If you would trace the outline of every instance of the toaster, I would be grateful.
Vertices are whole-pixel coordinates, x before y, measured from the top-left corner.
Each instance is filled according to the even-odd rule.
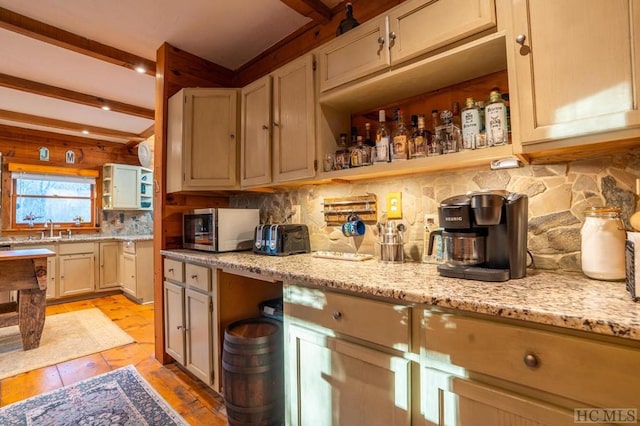
[[[256,226],[253,248],[254,253],[267,255],[284,256],[301,253],[310,253],[310,244],[308,228],[305,224],[267,224]]]

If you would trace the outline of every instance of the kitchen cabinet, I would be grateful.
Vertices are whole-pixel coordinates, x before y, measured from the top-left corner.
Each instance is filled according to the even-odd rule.
[[[494,0],[442,0],[438,1],[410,0],[402,3],[385,14],[366,22],[318,49],[320,89],[323,92],[402,63],[406,61],[497,26]]]
[[[247,187],[290,181],[315,176],[315,99],[313,55],[306,55],[289,63],[245,87],[241,91],[242,102],[241,187]]]
[[[152,196],[153,192],[152,187],[153,179],[151,170],[137,166],[110,163],[103,166],[103,210],[152,210]]]
[[[59,245],[58,253],[59,269],[59,293],[60,297],[95,292],[95,277],[96,273],[95,262],[95,250],[94,243],[70,243]]]
[[[109,242],[99,242],[99,280],[98,289],[112,289],[120,286],[120,275],[119,248],[121,244],[120,242],[111,241]]]
[[[168,102],[166,188],[168,193],[184,191],[203,191],[219,189],[233,189],[237,187],[237,112],[237,99],[238,91],[234,89],[184,88],[171,97]]]
[[[128,295],[140,303],[148,303],[153,302],[153,274],[149,273],[153,268],[153,243],[150,241],[124,241],[122,244],[122,277],[121,281],[122,285],[122,290]]]
[[[617,0],[610,2],[571,0],[559,2],[514,0],[502,3],[498,12],[507,16],[506,20],[512,121],[514,136],[520,139],[525,153],[558,148],[577,147],[593,143],[640,137],[640,110],[636,101],[640,98],[639,76],[640,64],[640,4],[640,0]]]
[[[640,362],[640,349],[620,344],[614,339],[593,340],[585,337],[585,333],[563,333],[543,327],[531,328],[523,324],[474,317],[425,309],[422,317],[421,392],[425,424],[465,425],[476,424],[479,415],[489,423],[561,425],[574,423],[574,409],[582,407],[636,407],[640,385],[629,372]]]
[[[410,344],[409,317],[412,311],[409,307],[290,284],[286,284],[284,290],[285,337],[286,423],[292,425],[330,425],[343,424],[408,425],[411,420],[411,368],[412,362],[407,354]]]

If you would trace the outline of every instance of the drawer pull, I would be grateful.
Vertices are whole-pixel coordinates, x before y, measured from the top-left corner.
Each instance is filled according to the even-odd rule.
[[[197,280],[198,276],[199,275],[195,274],[191,276],[191,278]]]
[[[332,314],[332,318],[335,320],[339,320],[342,316],[342,313],[339,311],[334,311]]]
[[[174,272],[174,268],[170,268],[169,267],[168,272],[173,273]]]
[[[537,357],[533,354],[531,353],[527,353],[524,358],[524,362],[527,367],[533,368],[537,368],[539,365],[539,361]]]
[[[184,330],[185,332],[189,330],[185,327],[181,325],[180,325],[176,327],[178,328],[176,329],[180,330]]]

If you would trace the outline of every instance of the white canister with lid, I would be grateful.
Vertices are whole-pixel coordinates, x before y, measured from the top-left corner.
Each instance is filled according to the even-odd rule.
[[[602,207],[600,208],[589,208],[584,211],[585,220],[581,230],[581,260],[583,273],[591,278],[602,280],[625,280],[625,244],[626,234],[621,217],[621,212],[619,208]]]

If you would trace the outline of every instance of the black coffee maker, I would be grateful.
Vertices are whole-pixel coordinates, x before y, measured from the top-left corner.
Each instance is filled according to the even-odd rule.
[[[522,278],[526,275],[528,208],[528,197],[524,194],[514,193],[501,190],[486,190],[473,192],[448,198],[442,201],[438,209],[440,225],[443,229],[431,233],[428,251],[432,254],[435,235],[441,235],[443,243],[443,257],[445,262],[437,267],[438,272],[443,276],[484,281],[505,281],[512,279]]]

